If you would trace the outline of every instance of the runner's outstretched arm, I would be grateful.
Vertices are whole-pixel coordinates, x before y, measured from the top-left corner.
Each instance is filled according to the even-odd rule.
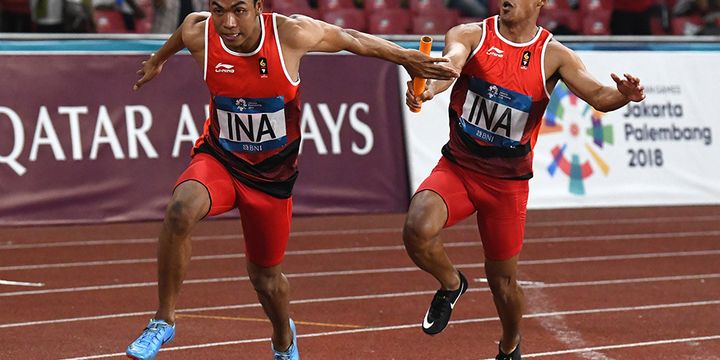
[[[142,68],[136,72],[140,77],[133,86],[133,90],[137,90],[156,76],[161,72],[164,64],[170,57],[186,47],[193,49],[204,46],[204,28],[203,21],[207,19],[211,14],[207,12],[190,13],[183,22],[157,52],[152,54],[148,60],[142,62]]]
[[[449,61],[444,58],[435,58],[427,56],[416,50],[406,49],[396,44],[378,37],[350,29],[346,29],[304,16],[294,15],[285,21],[284,28],[286,40],[284,44],[295,50],[303,53],[312,52],[336,52],[344,50],[360,55],[384,59],[403,66],[411,76],[438,79],[453,79],[458,76],[458,72],[449,66],[440,64]]]
[[[625,105],[631,101],[639,102],[645,98],[644,87],[640,85],[639,78],[626,73],[623,80],[615,74],[611,74],[612,79],[616,82],[616,87],[603,85],[589,73],[578,55],[558,42],[553,40],[549,45],[548,50],[552,51],[554,56],[547,59],[558,59],[559,63],[558,72],[560,77],[572,92],[599,111],[606,112],[615,110]]]

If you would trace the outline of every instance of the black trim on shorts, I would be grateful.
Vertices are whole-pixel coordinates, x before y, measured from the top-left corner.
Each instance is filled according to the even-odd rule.
[[[174,187],[172,193],[174,194],[175,190],[181,185],[189,181],[194,181],[202,185],[205,189],[208,195],[209,200],[210,204],[206,213],[202,216],[200,220],[204,220],[208,216],[211,211],[213,202],[211,193],[206,185],[199,180],[194,178],[189,178],[191,179],[186,179],[181,182]]]

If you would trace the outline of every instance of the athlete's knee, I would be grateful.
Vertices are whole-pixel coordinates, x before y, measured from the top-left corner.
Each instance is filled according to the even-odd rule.
[[[273,271],[269,269],[257,269],[248,273],[251,282],[256,292],[262,296],[271,298],[287,291],[287,282],[283,274],[278,271]]]
[[[413,216],[408,216],[403,227],[403,240],[407,245],[420,246],[427,245],[427,243],[440,233],[441,228],[439,228],[428,221],[424,221],[421,217]]]
[[[409,210],[403,229],[403,239],[407,245],[421,246],[427,244],[439,234],[443,227],[445,222],[446,212],[442,200],[437,201],[433,197],[440,197],[436,194],[427,192],[421,192],[414,197]]]
[[[494,276],[488,276],[488,283],[492,293],[495,298],[503,302],[503,303],[507,303],[519,293],[519,286],[515,278],[516,277],[500,275]]]
[[[173,234],[187,234],[196,222],[194,209],[188,201],[175,199],[170,202],[167,208],[165,217],[165,221],[169,231]]]

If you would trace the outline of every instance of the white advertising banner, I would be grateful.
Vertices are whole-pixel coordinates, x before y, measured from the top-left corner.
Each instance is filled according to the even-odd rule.
[[[701,204],[720,204],[720,146],[714,137],[720,133],[720,118],[716,109],[720,106],[720,51],[577,51],[590,72],[603,83],[611,85],[610,73],[630,73],[639,77],[646,88],[647,99],[640,103],[632,103],[611,113],[599,113],[571,93],[561,82],[553,93],[534,152],[534,177],[531,181],[529,208],[548,208]],[[415,190],[440,158],[440,150],[448,138],[449,90],[422,106],[419,115],[404,110],[411,190]],[[407,75],[403,73],[402,88],[406,89]]]

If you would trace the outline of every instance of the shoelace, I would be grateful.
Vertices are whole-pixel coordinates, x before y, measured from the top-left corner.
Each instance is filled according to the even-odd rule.
[[[157,339],[160,334],[160,325],[156,324],[148,326],[142,334],[140,338],[137,343],[142,346],[146,347],[153,343]]]
[[[444,316],[450,309],[450,305],[451,303],[449,295],[442,292],[437,292],[431,304],[430,311],[430,316],[434,319],[438,319]]]
[[[276,352],[275,351],[274,360],[290,360],[291,357],[290,353],[290,349],[287,349],[289,350],[285,353],[282,353]]]

